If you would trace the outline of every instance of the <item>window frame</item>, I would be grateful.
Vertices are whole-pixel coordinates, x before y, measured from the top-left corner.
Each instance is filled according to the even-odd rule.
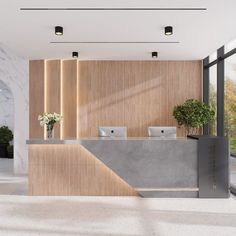
[[[204,59],[203,60],[203,102],[209,105],[209,91],[210,75],[209,71],[212,66],[216,65],[217,67],[217,136],[225,136],[224,131],[224,114],[225,116],[224,107],[224,92],[225,88],[224,84],[225,74],[225,59],[235,54],[236,54],[236,48],[235,48],[230,51],[226,53],[224,51],[224,46],[223,46],[217,50],[217,59],[211,62],[209,62],[209,56]],[[209,124],[205,125],[203,129],[203,133],[204,135],[208,135],[210,134],[209,129]]]

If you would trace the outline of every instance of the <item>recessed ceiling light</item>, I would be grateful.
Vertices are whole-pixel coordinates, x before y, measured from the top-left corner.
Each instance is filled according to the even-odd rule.
[[[157,58],[158,56],[158,52],[152,52],[152,58]]]
[[[74,58],[78,58],[78,52],[74,52],[76,51],[72,52],[72,57]]]
[[[59,36],[63,35],[63,27],[61,26],[56,26],[55,29],[55,34]]]
[[[173,27],[171,26],[166,26],[165,29],[165,35],[167,35],[168,36],[173,34]]]

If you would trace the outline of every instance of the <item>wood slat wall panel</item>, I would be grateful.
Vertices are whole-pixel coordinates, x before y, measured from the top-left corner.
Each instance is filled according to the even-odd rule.
[[[87,135],[90,134],[90,131],[88,123],[88,118],[90,106],[90,99],[89,99],[91,91],[91,72],[89,66],[89,62],[84,62],[82,61],[78,63],[78,92],[77,90],[78,96],[77,104],[78,108],[77,125],[78,138],[86,137],[90,137]]]
[[[124,71],[124,62],[116,62],[118,63],[99,61],[94,62],[89,63],[90,78],[91,82],[90,83],[89,100],[88,123],[90,127],[90,132],[89,136],[98,136],[98,126],[124,126]]]
[[[61,61],[59,60],[49,60],[46,63],[46,109],[45,107],[46,112],[55,112],[61,114]],[[60,125],[56,123],[54,130],[54,137],[56,138],[60,138]]]
[[[181,104],[187,99],[197,99],[202,100],[202,65],[200,61],[182,61],[180,62],[168,62],[168,79],[167,84],[168,82],[168,109],[169,119],[168,121],[169,125],[177,125],[175,120],[172,114],[174,106]],[[183,129],[178,129],[177,132],[178,136],[185,136],[185,133]]]
[[[62,62],[62,99],[62,111],[63,121],[61,125],[62,125],[62,138],[67,139],[76,138],[77,134],[77,60],[66,60]]]
[[[79,100],[78,107],[80,115],[78,118],[79,131],[79,137],[92,137],[97,136],[97,131],[99,126],[128,126],[128,136],[147,136],[147,126],[177,126],[172,114],[174,106],[183,102],[189,98],[201,99],[202,83],[201,61],[130,61],[89,61],[80,62],[79,84]],[[184,136],[183,129],[178,129],[178,136]]]
[[[80,145],[31,145],[29,148],[29,194],[34,196],[39,195],[83,195],[88,196],[92,195],[103,196],[138,196],[137,192],[100,161]]]
[[[124,113],[126,126],[128,127],[128,134],[135,137],[140,136],[147,136],[147,126],[153,126],[157,124],[163,126],[167,124],[165,120],[167,115],[166,111],[167,101],[167,97],[166,93],[167,87],[167,78],[166,73],[162,73],[163,71],[166,72],[166,63],[158,62],[126,62],[125,65],[125,111],[133,111]]]
[[[46,61],[46,108],[43,107],[44,101],[43,95],[44,83],[44,72],[43,61],[30,61],[30,103],[30,137],[43,137],[43,131],[37,120],[38,114],[42,113],[44,108],[49,112],[54,111],[60,113],[63,106],[64,119],[63,130],[62,134],[65,138],[97,136],[97,132],[98,126],[128,126],[128,136],[147,136],[147,127],[153,125],[161,126],[168,125],[177,125],[172,115],[173,107],[183,102],[188,98],[202,99],[202,74],[201,61],[89,61],[79,62],[77,68],[75,60],[63,61],[62,80],[62,91],[63,101],[61,101],[61,90],[60,86],[61,70],[61,64],[60,60]],[[60,137],[60,130],[59,125],[56,125],[55,132],[55,137]],[[178,136],[184,135],[183,130],[178,130]]]
[[[30,61],[29,66],[29,119],[29,137],[30,139],[35,138],[43,138],[44,136],[44,131],[42,127],[40,125],[38,119],[38,115],[43,113],[44,111],[44,74],[45,70],[44,65],[44,60],[33,60],[35,61]]]

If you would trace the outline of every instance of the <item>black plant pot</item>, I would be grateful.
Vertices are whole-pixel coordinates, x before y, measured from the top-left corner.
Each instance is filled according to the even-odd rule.
[[[9,159],[13,159],[14,157],[14,155],[13,146],[8,146],[7,150],[7,154]]]
[[[8,158],[7,147],[9,145],[5,144],[0,144],[0,158]]]

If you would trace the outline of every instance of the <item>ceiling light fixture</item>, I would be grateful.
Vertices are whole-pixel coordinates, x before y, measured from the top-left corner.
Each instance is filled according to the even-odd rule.
[[[76,51],[72,52],[72,57],[74,58],[78,58],[78,52],[74,52]]]
[[[152,58],[157,58],[158,56],[158,52],[152,52]]]
[[[55,34],[59,36],[63,35],[63,27],[61,26],[56,26],[55,29]]]
[[[173,34],[173,27],[171,26],[166,26],[165,29],[165,35],[167,35],[168,36]]]

